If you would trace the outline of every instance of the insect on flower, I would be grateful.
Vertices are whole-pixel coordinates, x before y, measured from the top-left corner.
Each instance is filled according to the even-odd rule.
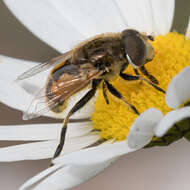
[[[107,95],[107,90],[114,96],[118,98],[126,104],[135,114],[140,114],[136,107],[130,104],[122,95],[110,82],[119,76],[123,79],[128,81],[137,80],[141,80],[146,82],[153,87],[161,92],[166,93],[161,88],[157,86],[158,82],[156,78],[150,74],[145,68],[145,64],[153,59],[154,55],[154,51],[152,46],[148,40],[154,40],[152,36],[146,35],[135,30],[129,29],[123,31],[120,33],[109,33],[96,36],[80,44],[73,49],[58,57],[54,58],[47,62],[36,66],[19,76],[17,80],[22,80],[54,66],[49,75],[46,85],[36,96],[32,102],[25,116],[26,119],[30,119],[38,116],[42,113],[49,110],[56,113],[59,113],[63,111],[67,105],[68,99],[81,90],[88,86],[92,87],[73,107],[68,113],[63,123],[63,129],[62,127],[60,142],[54,154],[54,158],[60,155],[64,145],[68,121],[71,115],[73,114],[81,108],[95,95],[97,88],[101,86],[103,90],[103,93],[106,103],[110,104]],[[124,71],[130,63],[132,65],[136,74],[134,75],[125,74]],[[35,105],[44,99],[45,107],[40,109]],[[147,79],[139,75],[139,71],[147,77]]]

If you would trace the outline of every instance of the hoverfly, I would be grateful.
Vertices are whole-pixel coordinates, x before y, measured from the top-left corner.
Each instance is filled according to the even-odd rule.
[[[54,66],[49,75],[45,88],[46,108],[53,112],[58,113],[62,112],[66,106],[68,99],[81,90],[88,86],[92,87],[73,107],[69,112],[64,120],[60,138],[60,142],[54,154],[54,158],[60,155],[64,145],[68,121],[71,115],[72,115],[84,106],[95,94],[98,87],[102,86],[104,98],[107,104],[110,104],[107,95],[107,90],[114,96],[124,102],[134,113],[139,114],[138,110],[125,99],[122,95],[110,82],[110,81],[119,76],[123,79],[128,81],[135,80],[142,80],[146,82],[156,89],[164,93],[164,90],[157,86],[158,82],[156,78],[150,74],[145,68],[145,64],[153,59],[154,55],[154,51],[152,46],[148,40],[154,40],[152,36],[144,34],[132,29],[128,29],[118,33],[109,33],[96,36],[80,44],[76,47],[60,56],[52,59],[45,63],[40,64],[27,71],[17,78],[20,80],[28,78],[42,71]],[[123,72],[130,63],[133,67],[136,75],[130,75],[123,73]],[[34,118],[36,113],[43,112],[43,110],[34,110],[28,112],[28,115]],[[140,71],[144,75],[149,79],[146,79],[139,74]],[[41,98],[38,93],[35,98],[36,99]],[[29,109],[32,107],[32,103]]]

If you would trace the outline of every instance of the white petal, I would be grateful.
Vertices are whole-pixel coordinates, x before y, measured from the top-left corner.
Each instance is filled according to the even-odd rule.
[[[114,2],[112,1],[98,0],[94,1],[90,1],[86,0],[81,1],[69,0],[71,1],[55,0],[51,0],[52,4],[60,11],[67,20],[71,23],[83,34],[88,37],[93,36],[97,34],[108,32],[119,32],[126,27],[121,17],[119,9],[116,7]]]
[[[52,162],[54,163],[62,163],[65,165],[88,165],[100,163],[104,162],[116,157],[138,150],[136,149],[132,149],[128,147],[126,141],[121,141],[123,142],[119,142],[111,144],[104,144],[96,147],[84,149],[70,154],[61,156],[57,158]]]
[[[93,130],[92,126],[92,122],[90,122],[86,121],[88,122],[83,122],[69,123],[68,126],[66,137],[69,138],[74,138],[87,135],[91,131]]]
[[[155,129],[155,135],[159,137],[161,137],[172,127],[173,127],[174,124],[186,118],[189,118],[190,116],[190,107],[186,106],[188,107],[186,107],[172,111],[167,114],[161,121],[157,127]]]
[[[40,174],[31,179],[22,186],[19,190],[24,190],[31,185],[32,185],[36,182],[37,182],[45,176],[49,175],[51,175],[46,178],[38,185],[32,190],[39,190],[43,189],[48,190],[55,190],[68,189],[76,186],[86,181],[95,176],[115,161],[115,159],[111,159],[106,162],[101,163],[88,166],[81,166],[75,165],[63,167],[64,168],[59,169],[55,172],[50,171],[51,168],[47,169],[47,171]],[[55,165],[54,167],[60,167],[56,165]],[[54,170],[57,168],[53,169]]]
[[[189,89],[190,83],[190,67],[186,67],[183,71],[178,74],[171,80],[167,90],[166,93],[165,100],[168,106],[172,108],[176,108],[178,107],[190,98],[190,87]]]
[[[27,70],[40,63],[36,62],[25,60],[18,59],[0,55],[0,80],[7,82],[12,82],[16,80],[18,76]],[[40,88],[45,84],[47,76],[47,72],[43,72],[36,76],[29,79],[24,80],[24,82],[23,86],[27,86],[25,85],[28,84],[28,86],[36,86],[36,88]]]
[[[131,1],[129,0],[116,0],[117,3],[129,27],[136,29],[142,32],[152,33],[157,34],[164,34],[168,32],[171,26],[174,9],[174,0],[170,0],[164,3],[163,2],[162,0],[155,1],[153,0],[144,0],[146,1],[136,0]]]
[[[61,128],[62,124],[60,123],[56,123],[58,124],[39,124],[21,125],[14,125],[16,126],[11,125],[7,126],[0,126],[0,140],[13,141],[30,141],[49,140],[54,140],[59,138]]]
[[[163,0],[149,0],[150,4],[151,4],[152,12],[152,17],[156,34],[160,34],[162,35],[167,34],[170,30],[172,25],[174,12],[175,4],[175,0],[168,0],[163,3]]]
[[[64,18],[64,11],[63,13],[59,11],[58,10],[52,2],[47,0],[45,1],[32,1],[18,0],[20,1],[16,2],[13,0],[4,0],[4,1],[8,7],[12,12],[28,29],[42,40],[44,41],[56,49],[61,52],[63,52],[69,49],[72,42],[77,41],[84,39],[83,35],[79,32],[77,30],[72,24],[72,21],[71,23]]]
[[[39,142],[23,144],[21,145],[10,146],[5,148],[0,148],[0,161],[3,162],[8,162],[24,160],[36,160],[41,159],[52,158],[58,143],[58,141],[54,140],[51,141]]]
[[[28,61],[12,58],[5,56],[0,55],[0,87],[1,85],[0,92],[0,101],[5,104],[16,109],[20,110],[24,110],[26,109],[26,105],[33,99],[32,95],[44,85],[46,81],[47,75],[47,73],[42,73],[39,75],[23,81],[20,83],[16,83],[15,80],[20,74],[37,64],[36,62]]]
[[[61,130],[62,126],[62,123],[58,123],[52,124],[48,123],[46,124],[42,124],[14,125],[0,126],[0,140],[13,141],[31,141],[48,140],[52,140],[59,139],[60,137]],[[77,122],[73,123],[69,123],[68,126],[66,137],[68,139],[73,139],[79,137],[84,136],[88,134],[92,131],[92,126],[91,122]]]
[[[70,138],[66,138],[66,140],[63,150],[61,154],[67,154],[72,152],[77,151],[88,146],[93,144],[97,142],[100,138],[99,134],[97,133],[89,133],[88,135],[80,136],[82,137]]]
[[[190,37],[190,18],[189,16],[188,28],[187,26],[186,35],[187,39],[189,39]]]
[[[57,140],[46,141],[40,142],[30,143],[12,146],[7,147],[3,148],[0,148],[0,161],[3,162],[8,162],[26,160],[36,160],[41,159],[52,158],[59,143],[59,142],[58,138]],[[74,151],[77,151],[90,145],[93,144],[99,140],[99,135],[97,134],[89,134],[89,135],[73,138],[66,139],[66,141],[63,150],[61,154],[62,155],[70,153]]]
[[[138,149],[143,147],[149,143],[154,135],[154,130],[157,125],[163,117],[162,113],[158,110],[153,108],[150,108],[141,114],[134,122],[130,129],[130,130],[129,134],[127,138],[129,147],[135,149],[135,148]]]
[[[74,187],[86,181],[95,176],[113,163],[114,159],[112,161],[112,159],[105,162],[88,166],[80,166],[76,165],[65,168],[61,169],[56,172],[51,176],[46,179],[39,184],[34,190],[39,190],[43,189],[50,190],[55,189],[53,190],[68,189]]]
[[[0,87],[1,85],[0,92],[0,101],[8,106],[22,111],[27,109],[26,105],[28,105],[28,103],[32,101],[33,97],[32,95],[27,92],[20,86],[14,82],[8,82],[10,81],[5,82],[4,80],[0,80]]]
[[[62,124],[42,124],[10,126],[0,126],[0,140],[16,141],[28,141],[51,140],[56,140],[54,141],[49,141],[36,143],[24,144],[2,148],[1,147],[0,152],[5,156],[0,158],[4,161],[24,160],[33,159],[42,159],[44,151],[46,152],[43,156],[50,155],[47,157],[52,157],[53,153],[54,153],[59,142],[62,126]],[[68,129],[66,135],[66,139],[64,147],[62,154],[67,154],[71,152],[79,150],[97,142],[100,138],[99,133],[93,132],[89,132],[92,131],[92,126],[91,122],[79,122],[75,123],[68,123]],[[30,148],[34,149],[34,155],[29,151],[25,151],[25,149],[30,149]],[[42,154],[40,151],[43,146]],[[12,157],[13,160],[10,160],[9,157]],[[52,146],[48,147],[50,143]],[[16,157],[13,157],[15,153]],[[36,153],[39,154],[41,155],[36,155]]]

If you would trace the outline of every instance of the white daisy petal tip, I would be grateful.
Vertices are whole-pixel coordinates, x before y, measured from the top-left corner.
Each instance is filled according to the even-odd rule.
[[[144,112],[136,119],[131,127],[129,134],[127,138],[127,143],[130,148],[135,149],[139,149],[143,147],[149,143],[154,135],[154,130],[160,121],[163,117],[163,113],[158,110],[153,108],[150,108]]]
[[[101,172],[106,168],[110,166],[115,160],[116,159],[112,159],[105,162],[100,163],[91,165],[90,166],[72,165],[63,166],[62,164],[57,164],[45,170],[39,174],[30,179],[24,184],[18,189],[20,190],[32,189],[31,188],[34,190],[43,190],[41,189],[50,190],[54,190],[69,189],[81,184],[97,175],[97,174]]]
[[[165,100],[167,105],[172,108],[174,109],[179,107],[182,104],[187,101],[190,97],[190,88],[188,88],[190,85],[190,67],[186,67],[185,69],[178,74],[171,80],[167,90],[166,93]]]
[[[174,124],[175,124],[180,121],[182,120],[190,117],[190,107],[183,107],[185,108],[178,109],[170,112],[166,115],[165,116],[158,125],[155,129],[155,131],[154,132],[157,137],[161,137],[165,135],[170,128],[174,126]]]
[[[50,167],[43,171],[38,174],[27,181],[18,189],[20,190],[24,190],[29,189],[27,188],[33,185],[38,182],[44,178],[48,175],[49,175],[62,167],[63,166],[58,164],[56,165],[55,165],[51,167]]]

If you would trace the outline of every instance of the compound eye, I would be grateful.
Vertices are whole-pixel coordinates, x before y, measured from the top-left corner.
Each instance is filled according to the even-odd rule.
[[[154,41],[154,37],[150,35],[148,35],[147,38],[152,41]]]
[[[128,58],[129,63],[136,67],[139,67],[145,64],[146,60],[146,46],[144,42],[138,33],[132,33],[134,34],[127,35],[123,35],[122,42],[123,42],[126,56],[127,60]]]

